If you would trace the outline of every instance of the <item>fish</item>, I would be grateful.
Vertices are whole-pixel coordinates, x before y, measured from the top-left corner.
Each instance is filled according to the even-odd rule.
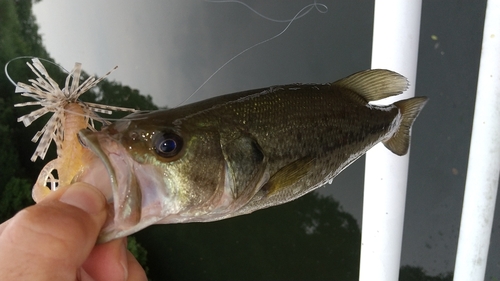
[[[132,234],[152,224],[162,224],[216,221],[246,214],[296,199],[330,182],[342,171],[376,144],[381,142],[395,155],[406,155],[410,145],[411,127],[428,100],[427,97],[415,97],[398,101],[388,105],[376,105],[371,102],[403,93],[410,85],[404,76],[389,70],[375,69],[358,72],[332,83],[318,84],[292,84],[252,90],[220,96],[174,108],[149,112],[135,112],[96,131],[81,129],[76,137],[84,149],[83,164],[72,181],[86,182],[98,187],[108,200],[108,221],[101,231],[98,242],[104,242]]]

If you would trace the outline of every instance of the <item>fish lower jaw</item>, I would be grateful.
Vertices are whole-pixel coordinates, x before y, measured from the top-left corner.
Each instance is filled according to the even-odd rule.
[[[132,226],[128,226],[125,228],[119,228],[116,223],[111,223],[104,227],[101,231],[98,238],[97,243],[105,243],[112,240],[128,236],[141,230],[155,223],[160,219],[156,217],[150,217],[148,218],[141,218],[140,222]]]
[[[160,219],[156,216],[161,212],[161,206],[152,200],[157,196],[147,191],[159,185],[150,180],[156,177],[150,177],[147,181],[143,179],[140,182],[135,175],[138,171],[134,171],[128,167],[121,167],[112,177],[100,159],[96,159],[89,166],[78,178],[78,181],[87,183],[93,185],[101,191],[105,197],[108,203],[108,218],[98,238],[98,243],[102,243],[129,235],[138,231],[154,223]],[[113,159],[114,157],[110,155],[111,163],[115,166],[114,170],[121,165],[116,164],[117,160]],[[144,191],[140,189],[146,187]]]

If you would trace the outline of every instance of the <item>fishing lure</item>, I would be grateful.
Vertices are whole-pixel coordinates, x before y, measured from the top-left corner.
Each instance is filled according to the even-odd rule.
[[[107,126],[110,122],[96,113],[110,114],[114,111],[136,112],[136,109],[98,104],[80,101],[79,97],[107,77],[116,67],[97,80],[93,75],[80,84],[82,66],[77,62],[65,81],[64,88],[60,89],[58,83],[51,78],[43,65],[38,58],[34,58],[31,63],[26,63],[37,77],[36,79],[29,79],[30,85],[21,82],[17,83],[15,92],[27,97],[32,97],[35,101],[20,103],[13,105],[17,107],[40,105],[40,108],[18,118],[17,122],[22,122],[26,127],[45,114],[53,112],[52,116],[40,131],[32,138],[32,142],[39,142],[31,159],[34,163],[37,158],[44,159],[51,142],[55,143],[57,151],[57,158],[47,163],[41,171],[33,188],[32,195],[35,202],[39,202],[47,195],[61,186],[69,185],[82,164],[84,149],[78,142],[77,135],[78,131],[87,128],[95,132],[95,121]]]

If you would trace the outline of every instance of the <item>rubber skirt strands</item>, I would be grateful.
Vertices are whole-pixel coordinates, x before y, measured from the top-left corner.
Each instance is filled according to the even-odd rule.
[[[83,102],[79,100],[80,96],[95,86],[112,72],[116,67],[97,80],[93,75],[80,84],[81,72],[81,64],[77,62],[65,81],[64,88],[60,89],[58,83],[52,79],[38,58],[33,58],[31,63],[26,63],[37,77],[36,79],[29,79],[30,85],[21,82],[17,83],[15,92],[35,100],[33,101],[15,104],[14,107],[21,107],[38,105],[42,107],[16,119],[27,127],[36,120],[49,112],[53,113],[48,122],[35,135],[32,139],[34,143],[39,142],[31,159],[33,163],[38,157],[44,159],[51,142],[55,143],[57,151],[57,158],[47,163],[41,172],[33,188],[33,198],[37,203],[44,198],[51,190],[55,190],[59,186],[69,185],[80,164],[83,151],[76,136],[79,131],[86,128],[96,132],[94,122],[99,122],[105,125],[110,123],[107,119],[100,117],[97,113],[110,114],[114,111],[122,111],[135,112],[135,109],[119,107]],[[53,174],[57,170],[57,176]]]

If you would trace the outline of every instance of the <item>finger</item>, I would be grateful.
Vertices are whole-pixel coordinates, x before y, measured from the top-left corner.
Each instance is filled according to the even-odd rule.
[[[1,224],[0,225],[0,236],[3,232],[3,231],[9,223],[10,223],[11,219],[9,219],[7,220]]]
[[[94,247],[89,256],[82,266],[85,271],[97,281],[106,280],[112,281],[117,280],[126,280],[127,276],[127,261],[126,238],[119,239],[116,239],[104,244],[99,244]]]
[[[145,271],[130,251],[127,251],[128,271],[128,279],[126,280],[133,281],[148,281]]]
[[[95,281],[108,280],[106,281],[121,280],[147,280],[144,270],[138,262],[126,248],[126,238],[120,238],[104,244],[96,245],[82,267],[87,273],[93,277]]]
[[[25,209],[13,217],[0,235],[0,275],[7,280],[21,280],[16,278],[22,276],[23,280],[74,280],[78,269],[85,260],[95,243],[100,229],[106,220],[105,200],[103,195],[95,188],[85,183],[77,183],[68,188],[61,188],[51,194],[41,202]]]

